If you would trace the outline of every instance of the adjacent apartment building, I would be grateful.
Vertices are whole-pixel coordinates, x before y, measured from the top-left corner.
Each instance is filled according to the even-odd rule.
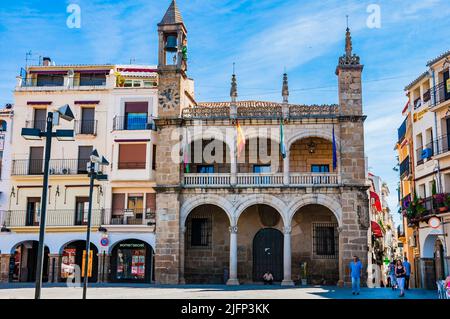
[[[22,127],[44,127],[46,112],[68,103],[76,115],[75,123],[62,123],[60,127],[76,129],[75,143],[54,141],[48,202],[49,212],[47,222],[45,280],[55,282],[70,277],[82,263],[86,223],[87,184],[86,165],[90,152],[95,148],[111,162],[104,171],[109,177],[108,182],[96,182],[94,194],[94,226],[91,246],[93,252],[89,266],[90,281],[156,282],[163,284],[194,283],[226,283],[230,285],[259,282],[266,271],[271,271],[276,281],[288,286],[298,282],[317,284],[343,284],[351,281],[345,268],[355,254],[367,265],[368,237],[370,225],[365,166],[361,75],[363,70],[359,57],[353,53],[351,34],[347,28],[344,54],[339,58],[335,72],[338,83],[338,105],[307,105],[290,103],[287,74],[283,78],[281,102],[253,101],[238,101],[238,78],[233,74],[229,102],[198,102],[195,98],[193,80],[188,77],[187,29],[176,3],[173,1],[158,26],[158,66],[115,65],[55,65],[47,58],[42,66],[29,67],[24,76],[18,78],[15,95],[10,204],[0,236],[1,281],[33,281],[38,231],[44,142],[24,140],[20,133]]]
[[[450,115],[449,111],[450,101],[450,82],[449,78],[450,60],[450,52],[447,52],[427,63],[428,70],[422,74],[405,88],[408,98],[408,102],[402,113],[406,118],[398,130],[399,139],[396,147],[399,153],[400,173],[400,201],[404,224],[404,232],[400,238],[404,243],[404,254],[412,261],[414,278],[411,282],[418,287],[434,289],[436,285],[436,280],[444,279],[449,273],[449,253],[447,248],[450,243],[448,236],[450,216],[448,210],[450,206],[450,156],[449,149]]]

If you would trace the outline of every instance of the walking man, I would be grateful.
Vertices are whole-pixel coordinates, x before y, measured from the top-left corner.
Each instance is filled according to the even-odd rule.
[[[405,269],[405,290],[409,290],[409,285],[411,273],[411,266],[409,262],[408,261],[407,257],[405,255],[403,265]]]
[[[354,256],[352,261],[350,262],[349,267],[352,283],[352,294],[355,295],[359,295],[360,291],[360,281],[362,274],[362,264],[358,257],[359,256]]]

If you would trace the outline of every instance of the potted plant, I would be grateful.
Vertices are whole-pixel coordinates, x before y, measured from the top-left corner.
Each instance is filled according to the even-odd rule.
[[[447,207],[446,201],[447,199],[445,194],[441,193],[439,194],[437,194],[435,198],[435,202],[437,207],[437,210],[440,212],[446,212],[448,209],[448,205]]]
[[[302,262],[300,265],[301,271],[301,284],[302,286],[306,286],[307,284],[307,264],[306,262]]]

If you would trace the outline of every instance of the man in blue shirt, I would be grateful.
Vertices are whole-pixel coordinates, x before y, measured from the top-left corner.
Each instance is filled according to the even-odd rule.
[[[352,294],[355,295],[359,295],[360,291],[360,279],[362,275],[362,264],[358,257],[354,256],[352,261],[350,262],[349,267],[352,283]]]
[[[411,271],[411,265],[408,261],[407,257],[405,255],[403,265],[405,269],[405,290],[409,290],[409,286]]]

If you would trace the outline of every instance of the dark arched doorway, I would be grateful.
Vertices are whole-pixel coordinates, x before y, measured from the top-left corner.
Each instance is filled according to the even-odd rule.
[[[36,278],[36,270],[38,255],[38,248],[39,244],[38,241],[26,241],[16,245],[16,246],[11,257],[10,266],[10,280],[14,282],[35,282]],[[43,282],[47,282],[49,275],[49,248],[45,245],[44,252],[43,277]]]
[[[86,254],[86,241],[82,240],[71,242],[63,246],[62,252],[61,273],[61,281],[65,281],[68,277],[73,275],[74,273],[76,274],[75,268],[79,266],[81,280],[84,280],[84,270]],[[91,241],[90,246],[88,270],[88,282],[97,282],[98,274],[98,249]]]
[[[283,234],[279,230],[272,228],[264,228],[257,232],[253,241],[253,281],[257,282],[262,280],[263,275],[266,271],[270,271],[274,277],[274,281],[282,281],[283,277]]]
[[[128,239],[116,243],[111,252],[111,276],[110,280],[113,282],[150,283],[152,282],[154,275],[153,259],[154,253],[152,248],[150,245],[143,241],[135,239]]]
[[[434,252],[434,261],[435,279],[438,280],[445,280],[445,263],[444,259],[445,257],[443,245],[441,241],[442,240],[437,239],[435,243]]]

